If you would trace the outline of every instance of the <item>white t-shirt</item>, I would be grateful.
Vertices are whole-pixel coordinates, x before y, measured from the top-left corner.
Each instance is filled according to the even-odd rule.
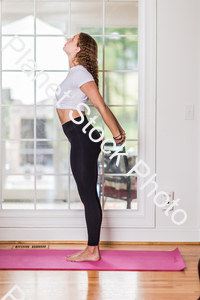
[[[89,100],[85,93],[82,92],[80,88],[84,83],[91,81],[95,81],[93,77],[89,71],[84,67],[81,65],[77,65],[75,66],[70,68],[68,73],[66,77],[61,83],[59,86],[61,90],[59,94],[55,94],[56,100],[57,98],[56,108],[61,109],[77,109],[77,104],[81,103],[85,103]],[[85,111],[85,106],[80,105],[80,109],[81,111]],[[57,86],[56,92],[58,93],[59,88]]]

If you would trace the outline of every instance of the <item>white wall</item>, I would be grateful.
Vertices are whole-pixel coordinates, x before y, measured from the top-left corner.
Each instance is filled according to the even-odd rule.
[[[180,226],[173,223],[170,217],[166,217],[160,207],[156,209],[156,228],[180,228],[197,229],[199,225],[200,214],[199,205],[200,178],[199,173],[199,157],[200,153],[199,148],[199,112],[200,88],[200,0],[157,0],[157,129],[156,164],[157,182],[160,190],[173,190],[175,199],[180,198],[179,207],[185,210],[188,216],[186,222]],[[184,117],[185,104],[194,104],[194,120],[185,120]],[[182,217],[181,213],[176,220],[179,221]]]

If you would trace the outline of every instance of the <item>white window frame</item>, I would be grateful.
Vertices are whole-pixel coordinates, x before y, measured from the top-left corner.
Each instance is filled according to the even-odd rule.
[[[151,172],[146,178],[142,178],[138,175],[138,183],[137,196],[138,210],[120,210],[103,210],[103,216],[102,227],[106,230],[112,228],[155,228],[155,205],[153,200],[155,193],[148,197],[148,193],[154,189],[154,185],[151,183],[141,191],[140,188],[155,172],[155,150],[156,106],[156,0],[139,0],[138,3],[138,64],[139,68],[138,122],[138,162],[141,158],[149,167]],[[45,228],[50,230],[46,240],[55,239],[55,230],[58,229],[60,233],[64,228],[70,229],[70,236],[59,235],[58,239],[72,239],[76,240],[76,235],[77,229],[86,228],[84,210],[25,210],[4,210],[0,209],[0,240],[34,240],[36,236],[34,230],[37,230],[37,239],[45,240],[46,235],[37,229]],[[2,190],[0,190],[0,195],[2,195]],[[23,234],[26,229],[26,235]],[[104,5],[105,7],[105,0],[103,0]],[[156,176],[153,180],[156,181]]]

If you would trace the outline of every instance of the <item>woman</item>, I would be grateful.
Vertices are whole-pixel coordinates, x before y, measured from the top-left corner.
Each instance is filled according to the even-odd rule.
[[[84,205],[88,236],[88,243],[85,249],[74,254],[68,256],[66,260],[71,261],[97,261],[101,259],[99,245],[100,232],[102,219],[102,211],[99,198],[96,189],[98,172],[97,165],[98,157],[101,151],[101,141],[95,142],[90,139],[88,133],[94,127],[88,120],[85,114],[85,106],[81,105],[82,115],[78,114],[77,104],[87,102],[88,97],[94,106],[101,114],[106,124],[109,128],[115,140],[116,144],[120,145],[124,143],[126,136],[125,132],[122,128],[113,114],[105,103],[98,90],[98,84],[97,43],[91,36],[82,32],[68,39],[63,49],[68,56],[70,69],[67,76],[56,91],[57,105],[57,112],[64,132],[71,144],[70,161],[72,172],[75,179],[80,197]],[[92,133],[92,138],[96,140],[100,138],[100,133],[95,129]],[[71,110],[73,111],[72,116],[75,121],[80,123],[78,124],[74,123],[69,116]],[[81,129],[87,125],[84,133]]]

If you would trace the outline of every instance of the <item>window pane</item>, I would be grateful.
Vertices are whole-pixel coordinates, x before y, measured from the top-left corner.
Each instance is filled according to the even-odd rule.
[[[2,208],[5,209],[34,209],[34,176],[32,175],[27,174],[23,175],[12,175],[2,176]]]
[[[102,120],[103,120],[102,116],[98,110],[93,106],[91,106],[89,107],[90,111],[90,113],[89,115],[86,108],[85,113],[87,117],[87,118],[89,122],[91,117],[92,118],[96,116],[97,118],[93,121],[96,123],[92,123],[92,126],[96,127],[97,126],[102,128]],[[85,104],[89,105],[89,101]]]
[[[84,32],[90,34],[102,34],[103,18],[103,2],[102,0],[90,1],[83,1],[71,0],[71,32],[72,34],[76,34],[80,32]]]
[[[34,66],[33,62],[28,61],[29,59],[34,60],[34,38],[32,37],[21,37],[23,36],[12,37],[8,36],[10,37],[2,37],[2,69],[11,70],[11,69],[16,70],[21,70],[21,69],[29,71],[34,68]],[[28,77],[24,70],[24,77]],[[27,51],[26,55],[23,54]]]
[[[34,141],[13,141],[7,140],[9,141],[2,141],[1,149],[2,151],[2,173],[14,173],[33,174],[34,172]]]
[[[36,127],[36,137],[37,139],[41,138],[41,135],[43,138],[52,139],[67,139],[63,131],[61,123],[58,117],[58,115],[55,107],[41,106],[36,106],[36,116],[37,120]]]
[[[120,124],[123,129],[125,130],[127,139],[137,139],[138,137],[138,132],[137,111],[137,107],[110,107],[110,109],[116,117]],[[104,126],[105,138],[111,137],[112,139],[112,134],[108,126]]]
[[[105,101],[107,105],[137,105],[138,103],[138,72],[105,72]]]
[[[125,155],[121,155],[119,161],[118,166],[117,163],[117,156],[116,156],[111,159],[110,158],[115,151],[120,147],[118,146],[113,146],[112,142],[106,142],[104,148],[106,151],[110,151],[110,153],[105,153],[104,156],[104,167],[103,169],[105,174],[121,174],[125,175],[127,173],[135,166],[137,157],[138,155],[138,142],[136,141],[125,141],[125,146],[117,153],[128,153]]]
[[[68,1],[40,1],[36,0],[36,16],[37,20],[36,25],[36,34],[67,34],[68,32]]]
[[[105,37],[105,69],[108,70],[137,70],[138,66],[138,38],[136,37]]]
[[[61,173],[68,173],[68,166],[69,162],[68,157],[68,142],[66,141],[37,141],[36,144],[37,144],[36,155],[36,170],[37,174],[54,173],[58,174]]]
[[[3,0],[1,1],[2,9],[2,34],[33,34],[34,32],[34,2],[33,0],[25,1],[15,1]]]
[[[30,78],[28,78],[26,74],[22,72],[2,72],[2,104],[23,104],[27,105],[34,104],[34,85],[33,80],[32,82]]]
[[[137,209],[137,178],[134,176],[107,176],[105,175],[103,184],[104,188],[104,209]],[[101,184],[101,188],[102,190],[102,186]]]
[[[66,42],[66,38],[64,37],[37,37],[36,40],[37,47],[36,52],[36,61],[38,65],[38,70],[44,69],[45,70],[69,70],[68,57],[67,55],[63,49],[64,45]]]
[[[57,175],[59,176],[49,175],[37,175],[36,178],[36,195],[37,199],[36,206],[37,209],[68,209],[68,175],[64,176]]]
[[[113,34],[111,33],[120,34],[137,34],[138,32],[138,1],[106,1],[105,4],[105,34]]]
[[[2,138],[11,139],[30,139],[34,137],[34,107],[20,106],[16,107],[12,106],[6,106],[2,107]]]

